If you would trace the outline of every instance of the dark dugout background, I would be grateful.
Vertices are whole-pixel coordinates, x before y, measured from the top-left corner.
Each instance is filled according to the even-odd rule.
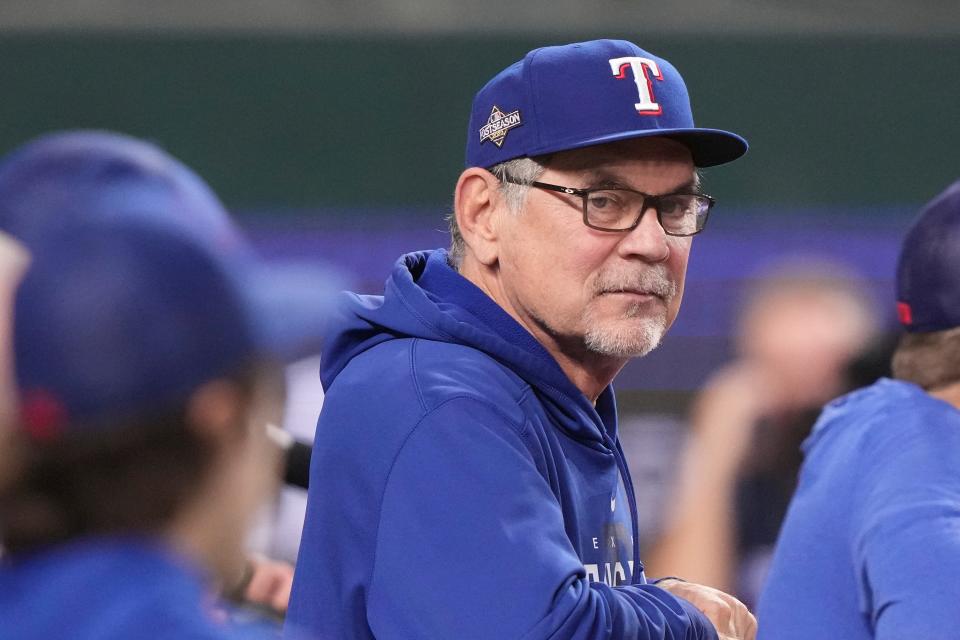
[[[10,30],[0,34],[0,152],[43,132],[74,127],[109,128],[153,140],[199,171],[252,230],[264,251],[326,258],[352,273],[357,289],[376,293],[395,258],[404,251],[446,245],[443,220],[461,167],[471,96],[491,76],[535,46],[594,37],[596,32],[508,33],[299,33],[210,31],[82,30]],[[728,353],[732,317],[744,285],[770,263],[795,254],[839,260],[859,272],[885,318],[892,318],[892,276],[899,238],[918,207],[960,175],[960,83],[960,37],[953,35],[834,33],[633,33],[615,32],[672,61],[687,79],[698,124],[735,130],[751,140],[751,151],[742,161],[705,172],[705,189],[720,201],[706,233],[696,240],[683,312],[662,349],[630,366],[618,383],[626,405],[674,411]],[[571,100],[589,100],[571,86]]]

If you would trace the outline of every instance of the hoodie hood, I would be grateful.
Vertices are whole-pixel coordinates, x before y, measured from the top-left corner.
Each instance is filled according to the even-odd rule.
[[[451,267],[445,249],[405,254],[399,259],[386,282],[384,296],[363,295],[345,293],[331,319],[326,339],[321,377],[325,391],[332,385],[337,376],[353,358],[386,341],[415,338],[465,345],[481,351],[516,373],[544,399],[552,414],[570,436],[580,440],[593,440],[605,448],[612,448],[616,435],[615,403],[611,387],[607,387],[600,396],[595,407],[569,379],[554,359],[536,339],[487,295]]]

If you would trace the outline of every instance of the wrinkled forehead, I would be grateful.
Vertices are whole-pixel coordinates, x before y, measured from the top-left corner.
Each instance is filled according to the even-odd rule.
[[[621,165],[654,165],[673,166],[678,171],[688,171],[691,177],[695,175],[696,171],[690,150],[681,142],[665,137],[649,137],[619,141],[577,149],[569,150],[552,154],[546,164],[549,168],[564,171],[593,171]]]

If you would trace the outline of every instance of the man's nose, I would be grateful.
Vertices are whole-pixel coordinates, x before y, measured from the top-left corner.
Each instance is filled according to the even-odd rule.
[[[618,250],[624,258],[637,257],[645,261],[653,263],[665,261],[670,256],[670,249],[665,231],[659,222],[656,210],[653,206],[647,206],[642,213],[638,225],[633,229],[625,233],[618,246]]]

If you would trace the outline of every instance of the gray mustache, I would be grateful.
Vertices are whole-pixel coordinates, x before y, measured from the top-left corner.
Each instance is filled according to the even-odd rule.
[[[663,299],[668,300],[675,296],[677,291],[677,284],[661,271],[658,270],[626,275],[622,274],[600,274],[595,287],[598,293],[604,293],[630,291],[640,291],[653,294]]]

